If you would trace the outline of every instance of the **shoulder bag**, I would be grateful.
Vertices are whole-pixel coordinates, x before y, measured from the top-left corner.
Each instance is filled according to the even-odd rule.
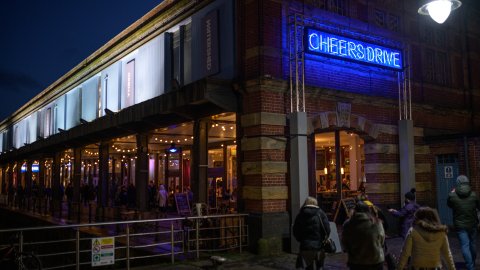
[[[322,249],[327,253],[335,253],[336,251],[336,247],[335,243],[327,234],[326,230],[322,221],[323,220],[319,218],[319,221],[324,231],[325,237],[326,237],[324,241],[323,239],[322,245]]]

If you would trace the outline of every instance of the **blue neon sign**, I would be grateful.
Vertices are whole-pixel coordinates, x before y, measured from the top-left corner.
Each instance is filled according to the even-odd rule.
[[[401,70],[403,66],[402,63],[402,54],[401,50],[389,48],[370,43],[365,42],[344,37],[328,33],[318,30],[310,28],[306,28],[306,51],[310,53],[325,55],[332,57],[340,58],[344,60],[356,61],[397,70]]]

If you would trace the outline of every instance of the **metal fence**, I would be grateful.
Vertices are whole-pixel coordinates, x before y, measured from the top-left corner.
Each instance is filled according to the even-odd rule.
[[[116,266],[128,269],[132,266],[173,262],[177,260],[199,259],[202,254],[233,250],[240,252],[248,245],[248,227],[245,221],[247,214],[228,214],[226,215],[217,215],[141,220],[96,223],[56,226],[36,227],[4,230],[0,230],[0,248],[10,245],[12,241],[12,236],[16,236],[14,242],[20,252],[33,252],[40,260],[44,269],[87,269],[98,263],[106,263],[96,256],[96,241],[107,239],[114,244],[108,246],[115,252],[109,257]]]

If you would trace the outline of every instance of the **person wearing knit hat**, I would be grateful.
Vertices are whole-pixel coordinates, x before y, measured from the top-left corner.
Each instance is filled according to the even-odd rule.
[[[401,220],[401,235],[405,240],[407,234],[411,227],[414,220],[414,214],[420,206],[416,202],[416,198],[415,193],[417,189],[413,188],[405,194],[405,205],[399,210],[391,209],[393,208],[387,210],[396,217],[399,217]]]
[[[454,225],[460,244],[463,256],[468,270],[475,270],[476,250],[477,227],[478,225],[477,210],[480,210],[480,202],[478,197],[475,192],[471,190],[468,177],[464,175],[459,175],[456,180],[456,188],[450,192],[447,200],[447,204],[453,211],[453,219]]]

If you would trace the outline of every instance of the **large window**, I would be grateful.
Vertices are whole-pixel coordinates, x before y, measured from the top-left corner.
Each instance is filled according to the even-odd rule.
[[[315,135],[315,173],[317,188],[317,192],[337,192],[337,175],[339,175],[342,183],[342,191],[356,191],[364,179],[364,142],[359,136],[353,133],[344,131],[339,131],[339,141],[335,141],[335,132],[321,133]]]

